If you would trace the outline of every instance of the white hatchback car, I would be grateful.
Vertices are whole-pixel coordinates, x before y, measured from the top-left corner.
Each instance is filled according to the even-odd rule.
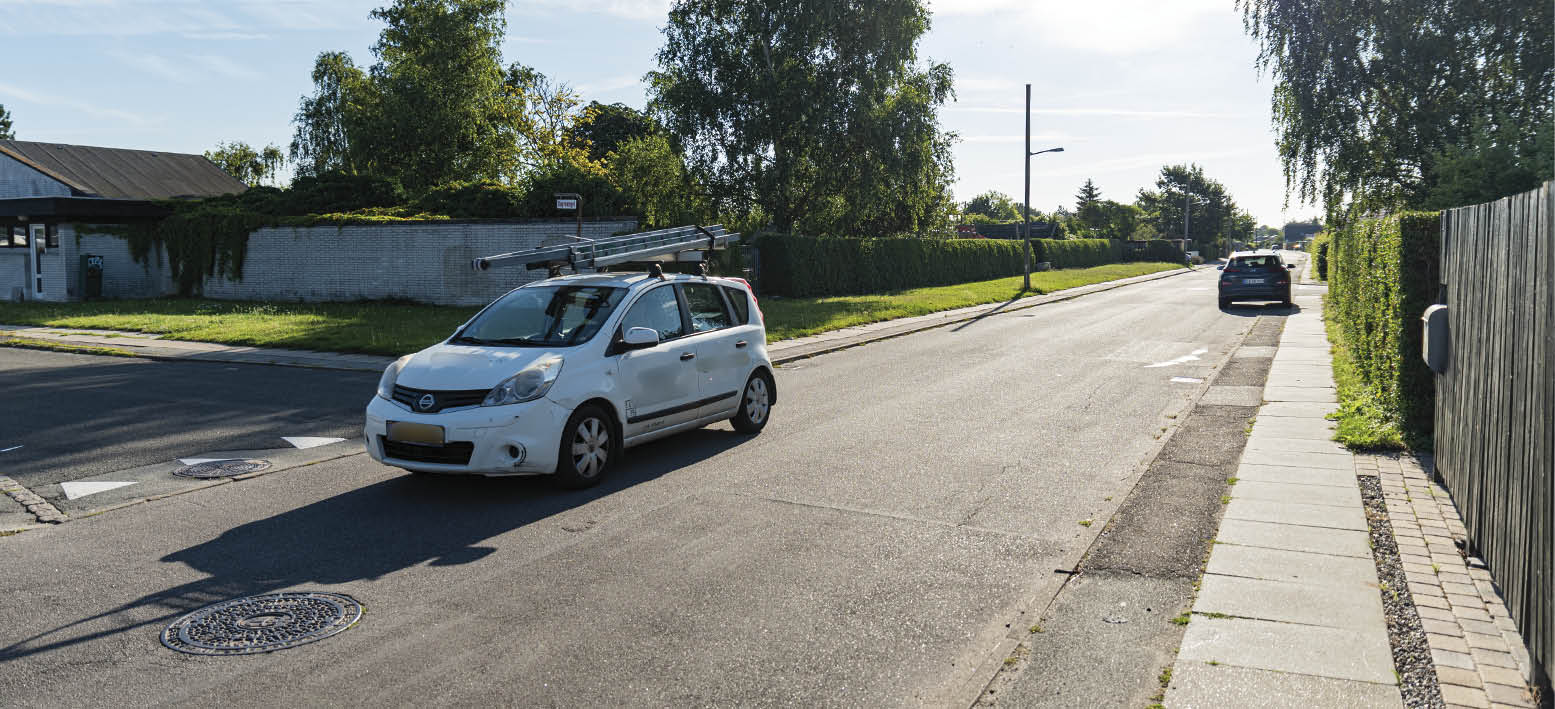
[[[555,473],[563,484],[579,488],[597,484],[624,448],[722,420],[744,433],[757,433],[767,424],[776,393],[761,313],[746,281],[687,275],[654,276],[638,273],[573,275],[547,279],[515,289],[484,308],[444,342],[401,358],[387,368],[367,409],[364,436],[368,452],[377,461],[416,472],[516,475]]]

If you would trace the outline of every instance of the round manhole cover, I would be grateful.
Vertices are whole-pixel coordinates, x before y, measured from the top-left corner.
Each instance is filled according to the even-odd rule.
[[[182,467],[173,471],[173,475],[192,478],[204,479],[228,477],[266,470],[271,466],[271,462],[261,459],[233,459],[227,460],[208,461]]]
[[[235,599],[205,607],[180,617],[161,633],[161,642],[168,648],[190,654],[213,655],[234,655],[263,653],[297,646],[337,634],[351,627],[361,618],[363,607],[358,601],[344,594],[309,592],[283,592]]]

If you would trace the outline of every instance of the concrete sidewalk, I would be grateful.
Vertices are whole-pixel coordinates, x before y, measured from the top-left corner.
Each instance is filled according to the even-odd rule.
[[[158,359],[198,360],[376,372],[382,372],[396,358],[384,356],[254,347],[166,339],[154,334],[73,328],[0,325],[0,337],[10,336],[75,346],[119,349],[134,356]],[[782,364],[881,340],[1074,298],[1138,283],[1194,272],[1184,268],[1068,289],[997,304],[987,304],[845,328],[813,336],[776,342],[768,345],[769,355],[775,364]]]
[[[1319,296],[1296,296],[1300,311],[1289,317],[1262,396],[1263,402],[1246,446],[1164,700],[1167,707],[1402,707],[1402,703],[1353,455],[1331,440],[1334,425],[1324,417],[1337,407]]]

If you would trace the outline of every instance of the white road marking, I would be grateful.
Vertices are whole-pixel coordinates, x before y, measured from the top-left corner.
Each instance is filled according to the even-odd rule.
[[[1170,381],[1174,383],[1189,383],[1191,384],[1202,383],[1203,379],[1198,378],[1184,377],[1177,376],[1179,377],[1172,377]]]
[[[1200,360],[1199,356],[1208,352],[1208,350],[1203,348],[1194,350],[1191,354],[1175,358],[1167,361],[1146,365],[1145,368],[1154,368],[1165,367]]]
[[[281,438],[298,449],[307,449],[344,441],[344,438],[322,437],[283,437]]]
[[[0,453],[12,451],[24,447],[24,445],[19,445],[8,448],[0,449]]]
[[[72,500],[91,495],[135,484],[135,481],[72,481],[60,483],[61,487],[68,499]]]

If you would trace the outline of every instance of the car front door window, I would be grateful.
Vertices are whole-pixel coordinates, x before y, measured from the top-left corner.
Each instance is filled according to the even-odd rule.
[[[666,285],[649,290],[636,302],[623,318],[622,325],[622,333],[636,327],[643,327],[655,330],[661,342],[683,336],[686,332],[679,305],[673,286]]]

